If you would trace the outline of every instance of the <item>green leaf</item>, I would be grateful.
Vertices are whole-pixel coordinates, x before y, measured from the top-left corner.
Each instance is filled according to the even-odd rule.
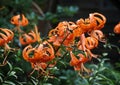
[[[3,79],[0,75],[0,82],[3,82]]]
[[[0,72],[0,76],[4,77],[5,76],[1,73]]]
[[[42,85],[53,85],[50,83],[45,83]]]
[[[98,71],[100,72],[106,70],[104,69],[108,69],[105,67],[101,67],[101,69],[100,67]]]
[[[32,76],[31,75],[31,80],[34,85],[38,85],[38,80]]]
[[[17,84],[15,85],[23,85],[23,82],[15,81]]]
[[[95,81],[94,85],[102,85],[100,83],[96,82]]]
[[[103,56],[107,56],[109,54],[107,53],[102,53]]]
[[[98,76],[107,80],[109,79],[105,76],[101,74],[98,74]]]
[[[18,50],[17,52],[17,56],[21,56],[21,50]]]
[[[38,82],[34,81],[36,80],[31,79],[31,80],[34,85],[38,85]]]
[[[83,78],[85,85],[89,85],[89,81],[88,83],[87,79]]]
[[[10,64],[7,60],[7,64],[9,65],[10,70],[14,69],[13,68],[11,64],[11,62]]]
[[[14,67],[14,70],[17,70],[22,72],[23,73],[24,73],[23,69],[22,69],[18,67]]]
[[[65,76],[61,76],[58,78],[62,79],[67,80],[67,77]]]
[[[111,80],[105,76],[101,74],[99,74],[97,75],[104,79],[110,82],[110,85],[114,85],[115,84],[111,81],[113,80]]]
[[[91,81],[95,78],[91,77],[90,76],[89,81]]]
[[[9,71],[8,74],[8,76],[12,76],[16,78],[17,80],[17,76],[15,74],[17,73],[14,71]]]
[[[66,63],[63,61],[59,61],[60,64],[64,65],[65,69],[66,67]]]
[[[3,85],[16,85],[14,82],[8,81],[4,81]]]
[[[4,76],[1,72],[0,74],[0,81],[3,82],[3,78]]]

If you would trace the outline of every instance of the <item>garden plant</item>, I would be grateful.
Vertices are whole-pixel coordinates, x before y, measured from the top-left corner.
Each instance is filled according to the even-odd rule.
[[[94,49],[99,49],[99,44],[102,44],[104,48],[113,48],[113,47],[117,48],[118,53],[120,54],[120,50],[118,46],[110,44],[110,43],[105,35],[102,30],[102,29],[106,29],[105,27],[107,20],[106,16],[105,16],[101,13],[97,12],[89,13],[87,18],[79,18],[78,20],[74,21],[66,21],[68,20],[61,21],[57,21],[58,23],[55,27],[50,29],[46,35],[48,35],[44,37],[40,35],[43,33],[39,30],[38,26],[38,22],[35,21],[37,15],[33,13],[29,15],[21,12],[17,13],[17,14],[7,17],[9,21],[3,21],[7,23],[3,25],[0,25],[0,58],[0,85],[120,85],[120,71],[114,68],[114,66],[108,61],[111,60],[107,57],[108,53],[104,53],[98,54],[94,53]],[[120,24],[119,21],[113,29],[113,32],[118,35],[120,34]],[[120,68],[120,63],[118,62],[116,66],[118,68]],[[54,19],[58,17],[57,16],[53,16],[52,20],[54,21]],[[3,17],[2,16],[0,22],[1,24],[3,19]],[[2,8],[1,6],[0,10],[4,9],[4,7]],[[37,18],[42,19],[44,19],[40,17],[37,17]],[[43,29],[45,28],[41,28],[39,29]],[[3,14],[4,16],[4,11]]]

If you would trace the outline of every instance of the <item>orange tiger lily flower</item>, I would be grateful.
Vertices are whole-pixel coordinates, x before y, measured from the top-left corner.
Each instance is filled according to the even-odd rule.
[[[17,15],[12,17],[10,22],[13,24],[17,25],[18,26],[20,24],[19,19],[20,19],[20,15]]]
[[[85,20],[81,18],[82,19],[77,20],[76,25],[77,23],[78,28],[81,28],[81,32],[82,31],[84,32],[82,33],[90,31],[97,25],[96,22],[95,18],[94,17],[92,13],[91,15],[90,13],[89,18],[85,19]]]
[[[89,33],[90,36],[95,38],[101,42],[105,42],[105,38],[103,32],[100,30],[94,30]]]
[[[29,32],[28,34],[24,34],[19,37],[19,40],[22,45],[25,45],[33,43],[37,41],[37,36],[34,31]]]
[[[73,33],[75,37],[80,37],[84,32],[82,29],[82,28],[77,27],[77,28],[73,30]]]
[[[81,61],[80,63],[79,59],[76,58],[76,57],[72,52],[71,50],[70,54],[71,60],[70,61],[70,65],[73,66],[75,71],[77,71],[81,70]]]
[[[5,45],[10,41],[13,39],[14,35],[14,34],[11,30],[4,28],[0,28],[1,31],[0,36],[0,46]]]
[[[0,29],[2,31],[6,34],[7,38],[7,39],[6,43],[12,40],[14,36],[14,34],[11,30],[7,29]]]
[[[52,60],[52,58],[53,60],[55,56],[54,55],[54,51],[51,45],[46,41],[45,41],[37,47],[34,48],[31,46],[30,45],[26,47],[25,48],[23,51],[23,58],[27,61],[34,63],[39,62],[47,62]],[[30,56],[30,54],[31,53],[34,55]]]
[[[89,61],[90,60],[92,59],[82,54],[78,54],[79,58],[80,57],[79,61],[82,63],[85,63]]]
[[[28,20],[24,15],[23,13],[20,17],[20,14],[17,15],[12,17],[10,22],[15,25],[18,26],[24,26],[28,25]]]
[[[74,42],[75,37],[73,33],[71,34],[69,34],[66,38],[63,43],[65,46],[70,46],[75,43]]]
[[[87,49],[92,49],[98,46],[98,40],[96,38],[92,37],[87,37],[85,40],[85,45]]]
[[[54,50],[52,46],[46,41],[44,41],[44,42],[40,44],[34,48],[30,45],[29,45],[26,47],[24,49],[22,55],[23,53],[23,58],[27,61],[31,63],[32,68],[35,70],[41,70],[42,72],[46,72],[44,70],[48,67],[54,66],[56,63],[53,65],[54,64],[49,64],[47,63],[51,61],[55,58],[54,54]],[[31,54],[33,55],[30,55]]]
[[[31,45],[28,45],[27,47],[24,48],[24,50],[23,50],[23,57],[25,60],[29,62],[36,63],[36,62],[39,62],[43,55],[42,52],[39,52],[39,54],[38,54],[38,52],[36,52],[35,48],[33,48]],[[31,53],[33,53],[33,55],[30,56]],[[40,54],[40,55],[39,55]]]
[[[53,45],[57,46],[61,46],[59,45],[64,44],[66,46],[68,46],[72,44],[74,40],[74,38],[75,38],[73,33],[70,31],[74,31],[73,30],[76,26],[74,23],[70,22],[69,22],[63,21],[65,22],[60,22],[56,28],[51,30],[48,35],[49,35],[49,40],[48,41],[53,43]]]
[[[51,29],[53,30],[50,30],[48,35],[49,37],[48,41],[51,42],[53,42],[53,45],[58,46],[60,46],[60,42],[63,40],[59,38],[61,37],[58,38],[58,34],[56,33],[59,32],[55,29]]]
[[[85,20],[81,18],[81,19],[77,20],[76,24],[77,24],[78,27],[79,28],[75,29],[75,31],[77,33],[77,36],[80,36],[82,34],[86,32],[88,32],[93,30],[98,30],[104,27],[104,24],[106,23],[106,19],[105,16],[103,16],[102,14],[99,13],[91,13],[91,14],[89,14],[89,18],[86,19]],[[77,32],[77,31],[79,31]],[[79,32],[79,33],[78,33]]]
[[[62,37],[57,37],[57,35],[56,35],[49,37],[48,41],[53,43],[54,46],[60,46],[63,39]]]
[[[58,27],[61,27],[62,23],[59,23],[57,27],[56,28],[51,30],[48,35],[49,37],[48,41],[53,43],[54,46],[60,46],[63,39],[63,34],[62,36],[63,32],[61,31],[60,33]],[[61,35],[61,33],[62,33],[62,34]]]
[[[36,51],[39,53],[40,52],[42,52],[42,56],[41,60],[42,62],[46,62],[50,61],[55,58],[54,54],[54,50],[52,46],[46,41],[45,40],[41,46],[40,44]]]
[[[78,54],[79,58],[80,57],[79,61],[81,62],[81,71],[83,72],[84,71],[88,73],[91,71],[89,70],[84,66],[84,62],[85,63],[91,60],[91,58],[89,58],[89,57],[82,54]]]
[[[80,63],[79,59],[77,59],[73,53],[71,52],[73,51],[70,51],[70,55],[71,59],[70,64],[72,66],[78,65],[79,61]]]
[[[119,34],[120,34],[120,22],[116,25],[115,25],[114,29],[114,33]]]
[[[78,60],[72,52],[71,50],[70,54],[71,58],[70,65],[73,66],[75,71],[82,71],[83,72],[84,71],[88,73],[89,73],[89,71],[86,67],[85,69],[84,63],[88,62],[90,59],[82,54],[78,54],[79,57]]]
[[[97,58],[98,55],[93,54],[90,50],[98,46],[98,40],[94,38],[93,40],[93,37],[88,39],[89,38],[85,38],[85,37],[82,33],[81,37],[80,41],[79,41],[77,46],[79,50],[83,50],[85,52],[86,56],[90,57],[93,58],[91,57]],[[90,40],[89,41],[89,39],[90,39]]]
[[[9,51],[12,50],[16,50],[14,49],[10,47],[9,48],[8,42],[9,44],[10,40],[11,42],[14,36],[14,34],[11,30],[4,28],[0,28],[0,46],[4,46],[4,53],[5,57],[1,65],[0,66],[3,66],[7,64],[6,60],[7,62],[7,57],[9,56],[6,56],[6,53],[9,49]]]

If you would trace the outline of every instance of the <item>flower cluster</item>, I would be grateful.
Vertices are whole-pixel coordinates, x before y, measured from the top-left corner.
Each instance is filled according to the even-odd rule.
[[[97,55],[94,54],[90,51],[93,49],[97,47],[98,45],[98,41],[105,42],[104,35],[101,30],[104,26],[104,25],[106,22],[106,17],[99,13],[91,13],[90,15],[89,13],[89,18],[86,18],[85,20],[82,18],[76,21],[76,23],[72,22],[68,22],[66,21],[60,22],[56,28],[51,30],[48,35],[49,37],[48,41],[53,44],[53,46],[58,48],[62,45],[64,45],[66,47],[70,54],[71,58],[70,65],[74,67],[75,70],[80,71],[84,71],[88,72],[88,70],[84,67],[84,63],[85,63],[91,60],[93,58],[91,57],[97,58]],[[76,55],[72,52],[74,49],[78,49],[84,52],[85,53],[79,53]],[[88,35],[86,38],[85,34],[88,33]],[[76,39],[77,37],[77,41]],[[75,47],[77,48],[74,48]]]
[[[24,32],[19,28],[22,26],[27,26],[29,22],[28,23],[28,19],[24,16],[24,14],[13,16],[11,19],[11,23],[15,25],[16,25],[15,31],[16,30],[20,33],[19,36],[19,40],[21,44],[27,46],[23,49],[22,54],[24,59],[28,62],[30,62],[31,65],[34,70],[41,71],[45,72],[46,69],[50,67],[54,67],[56,64],[57,63],[55,58],[59,57],[59,56],[63,55],[62,52],[61,46],[65,46],[64,47],[69,55],[70,57],[70,66],[73,66],[76,71],[85,72],[89,73],[89,69],[85,68],[84,64],[93,59],[91,58],[97,58],[98,55],[92,53],[91,50],[97,47],[99,43],[99,41],[101,42],[105,42],[104,35],[102,31],[101,30],[104,26],[106,22],[106,20],[105,16],[99,13],[90,13],[88,18],[85,19],[81,18],[75,22],[67,21],[60,22],[55,28],[49,31],[47,39],[41,40],[40,34],[38,31],[38,29],[36,25],[33,31],[31,29],[29,33]],[[4,45],[13,39],[14,33],[11,31],[7,29],[4,29],[0,28],[0,31],[2,31],[2,33],[0,33],[0,46]],[[77,50],[82,51],[78,53],[74,53]],[[36,43],[35,46],[32,46],[32,43]]]
[[[34,30],[30,30],[30,32],[28,33],[25,32],[20,29],[20,27],[27,26],[29,22],[28,23],[28,19],[24,16],[24,14],[20,15],[17,15],[12,17],[11,19],[11,23],[15,25],[15,27],[16,25],[15,30],[17,30],[19,34],[19,40],[20,44],[26,46],[23,50],[22,54],[24,59],[29,62],[30,62],[31,65],[34,70],[45,72],[43,71],[48,67],[52,67],[55,65],[53,64],[49,64],[47,63],[51,61],[55,58],[54,54],[54,50],[51,44],[47,41],[41,41],[40,34],[38,31],[38,29],[36,25],[35,24]],[[32,45],[33,43],[37,43],[37,44],[34,48]]]

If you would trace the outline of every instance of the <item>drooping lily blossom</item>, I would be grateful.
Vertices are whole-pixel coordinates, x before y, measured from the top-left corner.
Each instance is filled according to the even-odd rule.
[[[26,45],[31,44],[35,42],[36,42],[40,43],[41,41],[40,32],[39,34],[38,29],[36,25],[35,24],[34,31],[29,32],[28,34],[26,33],[22,34],[19,36],[19,40],[22,45]]]
[[[96,27],[97,23],[96,24],[96,19],[95,19],[93,14],[91,14],[93,13],[89,14],[89,18],[86,18],[85,20],[82,18],[79,19],[79,21],[78,19],[76,23],[78,27],[78,30],[79,28],[81,32],[82,31],[84,33],[90,31],[95,27]],[[79,37],[81,35],[80,33]]]
[[[49,40],[48,41],[53,43],[53,45],[58,46],[60,46],[62,44],[66,46],[70,46],[68,45],[73,44],[74,40],[74,37],[75,39],[73,32],[72,34],[73,29],[77,26],[72,22],[71,22],[63,21],[65,22],[60,22],[56,28],[51,30],[51,32],[50,30],[48,37],[49,35]]]
[[[80,71],[81,69],[81,61],[80,63],[79,59],[77,59],[75,55],[71,52],[70,53],[71,60],[70,61],[70,66],[73,66],[75,71]]]
[[[93,49],[97,47],[98,45],[98,40],[96,38],[92,37],[87,37],[85,40],[85,45],[87,49]]]
[[[79,58],[78,60],[76,56],[75,58],[75,56],[72,52],[71,50],[70,55],[71,59],[70,64],[71,66],[75,66],[79,64],[80,63]]]
[[[10,22],[16,26],[14,29],[14,30],[19,32],[20,33],[24,32],[19,28],[22,26],[27,26],[29,22],[28,23],[28,19],[23,15],[25,14],[19,14],[14,16],[13,16],[10,21]]]
[[[71,50],[70,55],[71,58],[70,65],[74,67],[74,70],[78,71],[82,71],[83,72],[84,71],[88,73],[89,71],[89,70],[85,68],[84,64],[89,61],[90,61],[90,58],[89,58],[84,55],[79,53],[77,56],[80,58],[77,58],[72,52]]]
[[[116,25],[115,25],[114,29],[114,33],[119,34],[120,34],[120,22]]]
[[[103,14],[97,13],[90,13],[89,16],[90,17],[85,19],[85,20],[82,18],[81,17],[78,21],[77,19],[76,26],[77,24],[77,29],[75,29],[76,34],[77,32],[77,37],[84,33],[94,30],[99,30],[103,28],[105,23],[106,23],[106,19],[105,16],[101,15]]]
[[[28,25],[28,19],[23,15],[25,14],[20,14],[22,15],[19,14],[17,15],[16,15],[12,17],[10,22],[15,25],[18,26],[24,26]]]
[[[84,51],[87,57],[93,58],[97,58],[98,55],[92,53],[91,50],[97,47],[98,45],[98,40],[96,38],[92,37],[87,37],[87,39],[83,33],[80,37],[80,39],[77,44],[78,49]]]
[[[0,35],[0,46],[5,46],[6,51],[7,49],[11,49],[10,48],[7,44],[9,42],[13,39],[14,35],[14,34],[11,30],[4,28],[0,28],[0,32],[1,30]]]
[[[19,40],[22,45],[32,44],[33,43],[37,41],[37,36],[35,32],[33,31],[32,31],[27,34],[25,34],[27,33],[20,35]]]
[[[98,40],[96,38],[92,37],[91,36],[86,38],[84,34],[83,33],[80,37],[80,39],[77,44],[78,49],[84,51],[87,57],[90,57],[92,59],[93,58],[97,58],[99,56],[97,55],[92,53],[92,52],[90,51],[98,46]]]
[[[55,58],[54,53],[53,47],[46,41],[44,41],[44,42],[33,48],[31,45],[28,45],[28,46],[24,48],[23,53],[23,58],[27,61],[31,63],[32,63],[33,67],[37,68],[36,67],[36,65],[41,65],[41,63],[46,63],[54,59]]]
[[[89,33],[90,36],[95,38],[101,42],[105,42],[105,37],[102,31],[100,30],[94,30]]]
[[[6,55],[6,53],[9,49],[9,51],[12,50],[16,50],[14,49],[10,47],[9,48],[8,42],[9,44],[10,40],[11,42],[14,36],[14,34],[11,30],[4,28],[0,28],[0,46],[3,46],[4,48],[4,55]],[[5,56],[3,61],[1,65],[0,63],[0,66],[3,66],[7,64],[7,60],[6,60],[8,56]]]

